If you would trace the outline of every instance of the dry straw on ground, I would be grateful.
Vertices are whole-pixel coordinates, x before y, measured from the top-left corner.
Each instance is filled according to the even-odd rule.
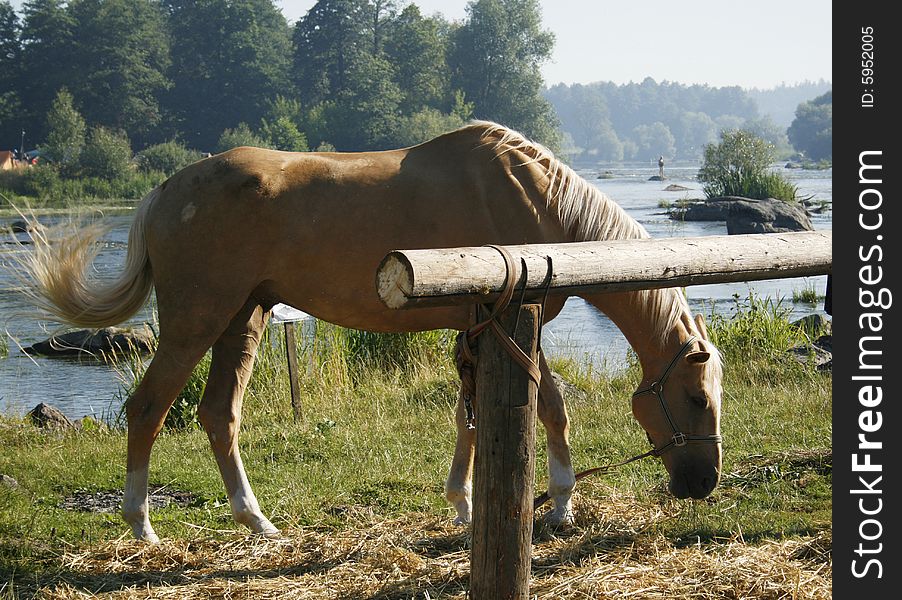
[[[349,526],[341,531],[310,528],[287,530],[281,540],[267,540],[235,532],[231,542],[217,539],[200,529],[195,540],[165,540],[157,547],[123,539],[62,555],[58,571],[37,582],[18,581],[18,591],[28,598],[150,598],[188,600],[204,598],[306,599],[466,599],[469,575],[469,541],[467,532],[434,515],[413,514],[382,522],[363,510],[349,509]],[[553,531],[540,524],[536,526],[531,594],[546,599],[628,598],[655,599],[831,599],[831,534],[747,544],[740,539],[678,547],[666,537],[649,532],[649,524],[672,517],[666,505],[650,506],[607,490],[591,494],[592,500],[577,497],[578,524],[567,532]]]

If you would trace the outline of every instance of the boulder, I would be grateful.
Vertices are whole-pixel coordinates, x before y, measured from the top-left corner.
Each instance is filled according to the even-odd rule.
[[[802,206],[770,198],[765,200],[737,199],[732,202],[726,220],[728,234],[780,233],[798,231],[812,231],[813,227],[807,211]]]
[[[152,332],[147,328],[135,331],[110,327],[98,330],[79,330],[65,333],[22,349],[25,353],[47,356],[69,356],[87,354],[100,358],[104,355],[136,351],[140,353],[147,353],[153,349],[154,341]]]
[[[716,199],[707,201],[704,200],[694,201],[686,205],[681,205],[670,210],[670,218],[675,220],[688,221],[726,221],[729,208],[729,202],[721,202]]]
[[[808,213],[802,206],[770,198],[762,200],[731,196],[710,199],[671,210],[670,215],[672,219],[688,221],[726,221],[728,234],[761,233],[778,233],[792,231],[809,231],[813,229]]]
[[[820,313],[813,313],[790,323],[790,325],[801,330],[811,338],[823,335],[832,335],[832,321],[828,319]]]
[[[25,233],[31,230],[30,225],[26,222],[22,220],[17,220],[10,223],[7,227],[14,233]]]
[[[832,371],[832,335],[823,335],[812,343],[794,347],[787,351],[791,356],[800,362],[805,363],[813,361],[817,370],[822,371]]]
[[[73,423],[58,409],[50,405],[44,403],[40,403],[27,414],[36,426],[47,429],[70,429],[74,427]]]
[[[587,399],[586,398],[586,393],[574,384],[569,382],[560,374],[553,370],[551,372],[552,378],[562,397],[568,404]]]
[[[670,184],[663,190],[666,191],[676,192],[679,191],[688,191],[690,188],[677,184]]]

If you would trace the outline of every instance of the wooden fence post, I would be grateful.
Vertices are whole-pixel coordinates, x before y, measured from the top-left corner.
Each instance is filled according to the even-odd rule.
[[[478,337],[477,396],[477,436],[474,480],[470,599],[475,600],[527,600],[530,582],[534,484],[536,408],[538,389],[525,370],[512,359],[488,329]],[[537,362],[537,340],[540,327],[540,307],[536,304],[509,307],[498,320],[507,333],[513,333],[515,322],[519,321],[513,338],[524,352]]]

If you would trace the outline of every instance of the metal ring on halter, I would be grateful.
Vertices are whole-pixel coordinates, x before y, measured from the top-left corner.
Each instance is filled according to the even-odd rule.
[[[693,435],[687,435],[680,431],[675,422],[664,397],[664,384],[678,362],[689,350],[698,338],[690,336],[669,364],[660,378],[652,383],[647,387],[636,391],[632,397],[652,392],[658,399],[664,414],[673,432],[670,442],[659,448],[655,448],[652,441],[653,450],[652,452],[655,456],[659,456],[672,447],[684,447],[688,442],[711,443],[722,443],[722,437],[716,434],[699,436]]]

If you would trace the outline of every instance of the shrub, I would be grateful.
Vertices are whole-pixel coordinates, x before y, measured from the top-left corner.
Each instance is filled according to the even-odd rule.
[[[157,171],[146,173],[129,169],[123,176],[112,180],[100,177],[90,177],[68,178],[62,176],[57,165],[44,164],[25,169],[0,173],[0,189],[6,194],[38,199],[45,204],[70,206],[86,200],[101,198],[106,199],[118,198],[136,199],[140,198],[165,179],[165,175]]]
[[[132,168],[132,153],[130,143],[127,137],[124,133],[113,131],[100,126],[92,128],[88,136],[88,141],[81,154],[79,162],[83,176],[102,178],[109,181],[126,177]]]
[[[741,196],[755,199],[772,198],[791,202],[796,200],[798,188],[777,173],[768,170],[774,159],[774,150],[773,146],[747,131],[741,130],[722,131],[720,144],[709,144],[705,147],[704,162],[698,174],[699,181],[703,182],[703,190],[707,197],[732,196]]]
[[[224,152],[231,149],[242,146],[248,146],[270,148],[271,146],[261,137],[250,129],[246,123],[240,123],[236,128],[223,131],[217,143],[216,152]]]
[[[279,150],[295,152],[305,152],[309,150],[306,136],[298,128],[288,117],[283,116],[271,121],[263,120],[261,127],[261,136],[267,140],[270,147]]]
[[[200,159],[202,154],[198,151],[193,150],[176,141],[171,141],[157,144],[144,149],[136,155],[139,168],[144,172],[152,172],[157,171],[169,176],[188,165]]]

